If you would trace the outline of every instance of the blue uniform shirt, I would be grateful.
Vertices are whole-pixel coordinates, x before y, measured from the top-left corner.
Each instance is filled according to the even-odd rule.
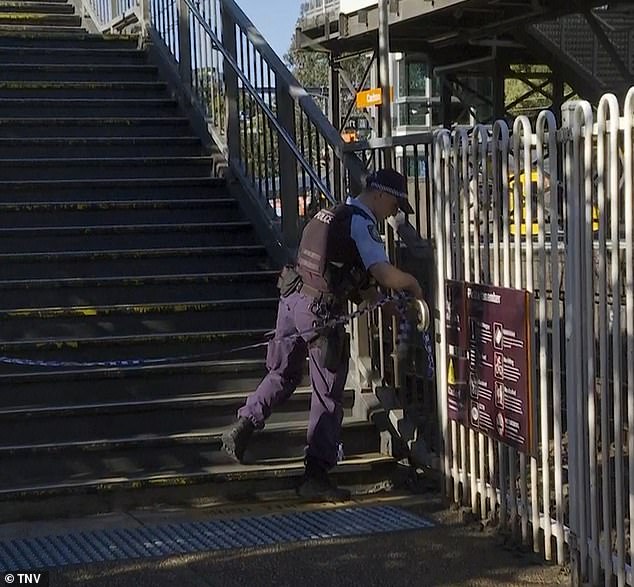
[[[368,207],[356,199],[348,197],[346,204],[354,206],[362,210],[369,218],[360,214],[353,214],[351,221],[351,236],[356,245],[365,268],[368,269],[376,263],[389,262],[384,244],[378,231],[377,222],[375,217]]]

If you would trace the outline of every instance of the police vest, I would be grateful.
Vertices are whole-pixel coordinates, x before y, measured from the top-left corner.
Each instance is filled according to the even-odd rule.
[[[372,217],[356,206],[341,204],[332,208],[319,211],[306,226],[303,232],[298,251],[296,270],[302,279],[303,283],[320,292],[334,295],[339,300],[351,299],[356,302],[360,301],[359,290],[367,288],[370,284],[370,277],[363,263],[356,245],[351,235],[351,223],[354,215],[360,215],[374,222]]]

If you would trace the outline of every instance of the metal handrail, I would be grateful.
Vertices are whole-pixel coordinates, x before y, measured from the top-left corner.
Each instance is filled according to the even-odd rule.
[[[249,40],[258,46],[259,51],[267,62],[272,66],[279,80],[288,87],[292,98],[296,100],[321,134],[327,141],[336,154],[342,161],[346,160],[346,165],[352,173],[358,174],[357,180],[363,179],[365,171],[363,164],[357,157],[351,157],[345,149],[345,143],[336,129],[271,47],[265,40],[247,16],[233,0],[223,0],[223,5],[227,7],[237,25],[244,30]]]
[[[192,14],[212,40],[216,49],[222,53],[224,59],[231,67],[249,92],[251,96],[266,115],[297,160],[307,173],[318,188],[331,204],[335,204],[336,200],[314,170],[297,147],[293,139],[280,123],[275,115],[270,109],[230,54],[205,20],[191,0],[184,0]],[[240,13],[247,25],[255,30],[256,39],[264,41],[262,37],[245,15],[232,0],[225,0],[235,8]],[[303,93],[303,97],[309,96],[302,87],[298,85],[298,91]],[[270,50],[274,57],[279,59],[266,43],[265,48]],[[309,97],[309,103],[315,105]]]
[[[424,132],[420,133],[409,133],[405,135],[397,135],[385,138],[380,137],[348,143],[344,144],[344,151],[349,153],[364,150],[384,149],[393,147],[428,144],[429,145],[433,144],[434,136],[434,132]]]

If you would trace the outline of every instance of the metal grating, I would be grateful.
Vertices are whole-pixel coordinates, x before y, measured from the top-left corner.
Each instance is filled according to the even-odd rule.
[[[393,506],[374,506],[370,507],[351,507],[331,510],[298,512],[232,519],[179,523],[154,526],[88,531],[55,536],[23,538],[0,542],[0,573],[20,569],[41,569],[98,562],[156,557],[208,551],[265,546],[284,543],[428,528],[434,524],[419,516]]]

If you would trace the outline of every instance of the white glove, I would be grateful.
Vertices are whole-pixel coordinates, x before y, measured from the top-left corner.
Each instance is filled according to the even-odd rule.
[[[392,228],[396,232],[398,232],[399,228],[406,222],[407,218],[406,214],[400,209],[396,214],[387,218],[387,222]]]

